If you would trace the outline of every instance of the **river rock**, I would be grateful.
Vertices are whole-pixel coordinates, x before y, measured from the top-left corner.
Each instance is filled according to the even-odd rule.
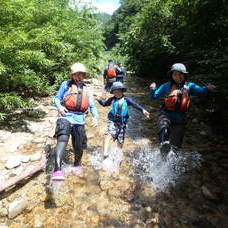
[[[7,160],[5,167],[8,169],[11,169],[17,167],[21,165],[21,156],[14,156],[16,157],[11,157],[11,158]]]
[[[23,171],[23,167],[19,166],[21,167],[19,167],[13,170],[12,171],[9,175],[11,177],[17,176],[21,174]]]
[[[28,200],[27,198],[23,198],[25,199],[16,200],[12,202],[9,204],[8,215],[9,218],[13,218],[20,214],[24,209],[26,209],[29,204]]]
[[[195,119],[192,119],[192,123],[198,123],[198,119],[197,118],[193,118]]]
[[[30,161],[30,156],[24,155],[22,155],[21,158],[21,162],[26,163]]]
[[[37,152],[37,153],[30,155],[31,162],[32,161],[36,161],[40,160],[42,156],[40,152]]]
[[[207,132],[205,131],[200,131],[200,135],[205,136],[207,135]]]

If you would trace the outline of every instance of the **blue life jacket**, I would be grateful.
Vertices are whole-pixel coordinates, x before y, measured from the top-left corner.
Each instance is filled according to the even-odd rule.
[[[125,123],[127,123],[129,117],[128,106],[126,99],[124,97],[120,99],[114,99],[112,102],[112,108],[108,115],[109,119],[113,121]]]

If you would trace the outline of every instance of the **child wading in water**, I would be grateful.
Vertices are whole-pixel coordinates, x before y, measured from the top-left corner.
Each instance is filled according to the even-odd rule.
[[[97,101],[103,106],[108,106],[112,105],[112,109],[109,111],[108,116],[107,130],[105,134],[104,143],[104,149],[103,151],[104,159],[108,157],[108,149],[110,144],[112,140],[117,142],[117,146],[121,149],[122,149],[124,142],[126,127],[129,117],[128,106],[132,106],[143,113],[148,119],[150,117],[150,113],[148,112],[141,106],[135,102],[130,98],[125,96],[124,93],[127,90],[125,86],[120,82],[114,82],[111,88],[110,93],[114,95],[113,96],[106,100],[96,98]]]
[[[185,131],[187,117],[186,113],[189,109],[191,101],[190,99],[190,95],[195,95],[204,94],[204,95],[208,93],[208,91],[212,91],[216,88],[214,85],[200,86],[194,83],[187,80],[187,75],[188,73],[184,64],[180,63],[177,63],[172,65],[171,69],[168,73],[169,81],[163,84],[158,88],[156,88],[156,84],[152,83],[150,86],[150,95],[152,99],[156,99],[164,96],[164,102],[159,115],[158,119],[159,133],[160,149],[163,156],[164,156],[170,151],[171,147],[177,151],[177,149],[181,148]]]

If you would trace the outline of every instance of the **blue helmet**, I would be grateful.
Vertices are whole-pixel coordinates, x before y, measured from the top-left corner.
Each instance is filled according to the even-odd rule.
[[[113,59],[112,58],[108,58],[108,62],[113,62]]]
[[[124,83],[118,82],[114,82],[111,88],[110,93],[111,93],[115,90],[119,89],[123,90],[124,93],[127,89],[123,84]]]
[[[184,74],[188,74],[188,73],[184,64],[180,63],[177,63],[173,64],[170,71],[173,72],[171,71],[176,71],[180,72]]]

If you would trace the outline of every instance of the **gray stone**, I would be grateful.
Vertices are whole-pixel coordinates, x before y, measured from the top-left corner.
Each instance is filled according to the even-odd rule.
[[[8,215],[9,218],[13,218],[20,214],[21,212],[27,208],[29,204],[28,199],[24,198],[23,199],[17,200],[14,201],[9,204]]]
[[[32,161],[36,161],[40,160],[42,156],[40,152],[37,152],[37,153],[30,155],[31,162]]]
[[[5,167],[8,169],[11,169],[17,167],[21,165],[21,156],[13,156],[15,157],[11,157],[11,158],[7,160]]]

